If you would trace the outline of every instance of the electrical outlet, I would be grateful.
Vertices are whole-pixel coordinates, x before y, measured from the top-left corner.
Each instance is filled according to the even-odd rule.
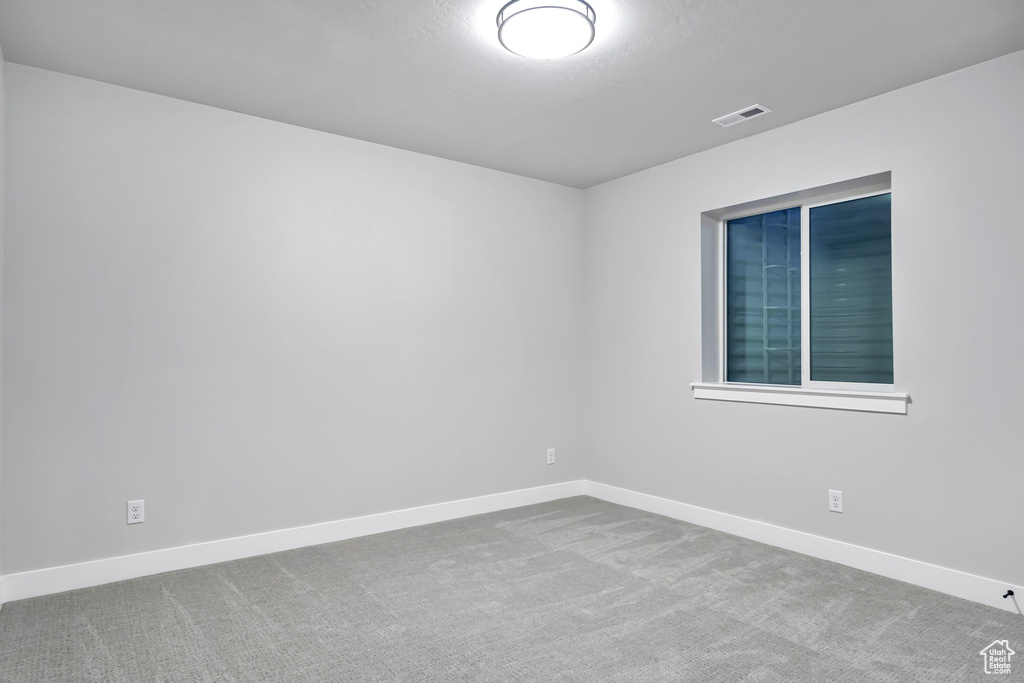
[[[555,449],[550,447],[547,451],[547,464],[550,465],[555,464]]]
[[[843,497],[842,491],[836,490],[829,490],[828,509],[833,512],[843,513]]]
[[[145,513],[144,500],[127,501],[127,525],[144,523],[145,519]]]

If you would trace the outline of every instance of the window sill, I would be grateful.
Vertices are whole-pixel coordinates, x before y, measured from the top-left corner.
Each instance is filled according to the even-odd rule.
[[[898,414],[906,414],[910,397],[908,393],[867,392],[768,385],[694,382],[690,385],[695,399],[715,400],[797,406]]]

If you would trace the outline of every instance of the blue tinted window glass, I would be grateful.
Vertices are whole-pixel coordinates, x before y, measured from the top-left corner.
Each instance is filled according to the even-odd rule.
[[[783,384],[801,384],[800,319],[800,208],[791,208],[728,221],[726,228],[726,380],[732,382]]]
[[[809,213],[810,283],[810,340],[811,380],[822,381],[893,384],[891,218],[891,194],[885,194],[812,208]]]

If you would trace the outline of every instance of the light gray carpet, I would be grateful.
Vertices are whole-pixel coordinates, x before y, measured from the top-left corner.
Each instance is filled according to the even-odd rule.
[[[585,497],[580,497],[337,543],[171,573],[7,604],[0,613],[0,680],[21,683],[40,681],[653,681],[941,681],[986,680],[979,651],[992,640],[1009,638],[1011,647],[1024,654],[1024,620],[1012,614],[699,527]],[[1024,656],[1011,675],[1000,680],[1024,680]]]

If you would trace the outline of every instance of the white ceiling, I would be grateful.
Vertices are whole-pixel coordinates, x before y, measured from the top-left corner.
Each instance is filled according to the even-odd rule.
[[[576,56],[549,62],[529,61],[506,52],[496,41],[495,14],[506,0],[0,0],[0,43],[8,60],[582,188],[1023,48],[1024,0],[591,0],[598,17],[595,44]],[[775,109],[772,114],[723,131],[709,120],[755,103]]]

